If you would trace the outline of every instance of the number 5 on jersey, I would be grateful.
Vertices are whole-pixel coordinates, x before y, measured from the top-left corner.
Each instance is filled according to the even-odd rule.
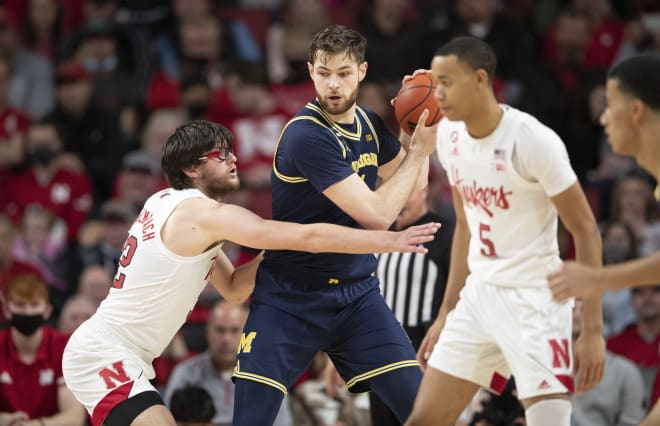
[[[479,227],[479,236],[482,246],[480,251],[482,255],[488,257],[492,257],[496,256],[496,253],[494,244],[491,240],[487,238],[487,233],[491,229],[489,225],[480,222]]]

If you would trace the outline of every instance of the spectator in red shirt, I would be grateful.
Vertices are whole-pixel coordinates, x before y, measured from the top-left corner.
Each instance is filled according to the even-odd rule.
[[[46,286],[42,281],[32,276],[20,276],[13,279],[4,290],[4,313],[10,320],[11,327],[0,332],[0,423],[27,426],[37,426],[53,424],[83,425],[85,420],[84,409],[65,385],[61,366],[63,350],[67,341],[67,336],[44,324],[52,311]]]
[[[66,222],[68,240],[74,240],[80,227],[86,219],[90,210],[92,203],[91,185],[89,179],[84,175],[63,169],[58,163],[58,159],[62,158],[62,144],[55,126],[50,123],[43,122],[34,124],[30,127],[26,135],[26,150],[31,167],[23,173],[12,177],[9,181],[7,187],[7,196],[8,202],[5,210],[15,221],[19,220],[27,207],[33,204],[38,204]]]
[[[650,400],[654,378],[660,366],[660,357],[658,350],[660,343],[660,285],[654,286],[632,288],[632,302],[637,318],[637,322],[627,327],[623,332],[608,339],[607,346],[610,351],[628,358],[641,369],[644,381],[646,402]]]

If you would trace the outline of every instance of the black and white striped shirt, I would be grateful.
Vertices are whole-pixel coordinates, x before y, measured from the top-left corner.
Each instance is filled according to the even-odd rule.
[[[427,254],[411,253],[386,253],[378,255],[378,265],[376,274],[380,281],[381,291],[386,302],[411,338],[414,346],[418,347],[429,325],[436,317],[444,295],[449,268],[450,254],[454,225],[453,221],[430,212],[410,226],[431,222],[439,222],[443,225],[437,232],[434,240],[425,244],[429,250]]]

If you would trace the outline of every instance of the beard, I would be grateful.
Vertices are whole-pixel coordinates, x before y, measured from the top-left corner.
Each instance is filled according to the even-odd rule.
[[[348,111],[351,107],[355,105],[357,100],[358,94],[359,86],[356,87],[349,95],[347,99],[343,102],[339,104],[331,104],[316,90],[316,97],[319,103],[324,110],[328,113],[332,115],[340,115]]]
[[[200,179],[200,190],[212,199],[219,200],[225,195],[238,190],[240,186],[240,179],[236,176],[227,175],[222,178],[211,178],[208,173],[204,172]]]

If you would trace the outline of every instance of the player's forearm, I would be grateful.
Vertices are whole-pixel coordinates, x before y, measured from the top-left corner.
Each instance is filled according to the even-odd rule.
[[[573,233],[576,249],[576,260],[583,264],[598,268],[602,266],[602,243],[599,231],[595,223],[591,226],[586,227],[581,232]],[[602,334],[603,330],[602,297],[600,293],[594,296],[584,298],[583,312],[584,312],[582,327],[582,332]]]
[[[234,268],[230,261],[220,252],[214,262],[211,272],[207,277],[208,282],[210,282],[222,296],[227,301],[238,303],[245,301],[253,291],[257,268],[262,258],[262,254],[238,268]]]
[[[613,265],[609,265],[598,271],[594,271],[594,279],[601,283],[603,288],[613,290],[622,289],[633,286],[650,285],[660,284],[660,251],[659,251],[648,257]]]
[[[413,190],[414,191],[419,191],[423,189],[428,186],[429,180],[428,181],[429,174],[430,162],[428,156],[426,160],[422,165],[415,184]]]
[[[458,300],[460,292],[464,286],[469,272],[467,261],[469,246],[470,234],[467,225],[461,225],[457,222],[454,232],[451,251],[450,266],[445,293],[439,312],[439,316],[446,316],[455,306]]]
[[[392,251],[393,243],[394,233],[387,231],[369,231],[360,229],[348,228],[332,224],[323,223],[305,225],[304,232],[300,232],[300,250],[315,253],[336,253],[363,254],[382,253]]]
[[[256,276],[256,272],[260,263],[263,258],[263,251],[260,254],[250,261],[242,265],[235,269],[231,279],[231,289],[230,291],[231,299],[227,299],[228,301],[242,303],[253,293]]]
[[[372,206],[378,216],[382,218],[385,226],[381,229],[385,229],[392,224],[409,198],[413,189],[418,183],[418,179],[428,179],[428,157],[419,146],[413,145],[393,175],[382,184],[375,192],[376,197],[372,200]],[[422,177],[420,172],[424,170],[425,163],[426,176]]]

